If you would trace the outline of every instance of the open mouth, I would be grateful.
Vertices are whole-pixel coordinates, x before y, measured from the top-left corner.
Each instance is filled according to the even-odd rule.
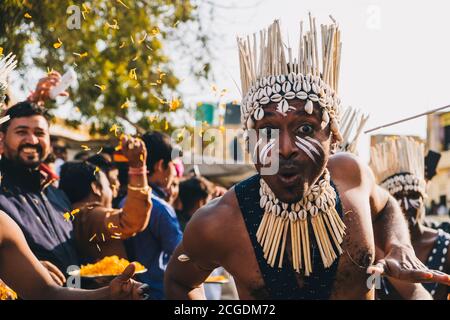
[[[287,171],[286,172],[282,172],[278,173],[278,176],[282,183],[290,185],[296,182],[300,176],[299,172]]]
[[[20,151],[25,157],[29,158],[33,158],[40,155],[40,151],[39,148],[35,147],[24,147],[20,149]]]
[[[37,154],[37,150],[36,148],[26,147],[21,149],[23,150],[22,151],[25,153],[32,153],[36,152]]]

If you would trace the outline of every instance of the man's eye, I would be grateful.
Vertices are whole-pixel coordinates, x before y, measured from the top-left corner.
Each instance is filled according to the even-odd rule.
[[[303,125],[298,128],[298,132],[302,134],[308,134],[306,135],[313,133],[314,129],[313,126],[305,124],[306,125]]]

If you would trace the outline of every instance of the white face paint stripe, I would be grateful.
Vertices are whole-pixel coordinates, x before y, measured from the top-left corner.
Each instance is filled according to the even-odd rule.
[[[257,142],[254,149],[253,155],[253,159],[257,158],[256,157],[257,150],[260,144],[261,144],[263,140],[261,137]]]
[[[296,141],[295,143],[297,146],[299,148],[307,154],[311,159],[315,164],[316,162],[314,155],[304,146],[304,145],[299,142]]]
[[[267,164],[267,158],[270,151],[274,148],[275,144],[276,143],[274,143],[270,145],[265,152],[262,159],[262,164],[265,165]]]
[[[269,153],[275,146],[275,143],[274,143],[270,145],[266,150],[263,156],[262,162],[265,166],[267,164],[267,160]]]
[[[321,149],[324,154],[325,152],[324,150],[323,147],[319,141],[311,137],[307,136],[305,138],[311,142],[315,144]]]
[[[319,152],[316,147],[309,142],[302,138],[297,136],[298,141],[305,145],[305,146],[309,148],[309,150],[313,151],[315,153],[319,156],[321,156]]]
[[[268,150],[269,152],[271,148],[272,149],[275,144],[275,139],[271,139],[268,144],[263,147],[260,153],[259,158],[260,162],[264,164],[263,162],[264,156],[267,156]]]
[[[421,204],[420,203],[420,199],[409,199],[409,203],[412,207],[416,209],[420,208]]]
[[[267,150],[270,148],[271,144],[270,143],[268,144],[262,149],[260,153],[259,158],[260,163],[264,165],[265,164],[264,159],[266,155]]]

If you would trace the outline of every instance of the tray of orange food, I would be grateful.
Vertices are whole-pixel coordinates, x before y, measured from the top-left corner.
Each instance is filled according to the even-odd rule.
[[[216,276],[209,276],[205,281],[205,283],[220,284],[225,284],[230,282],[228,281],[230,281],[228,277],[222,275],[218,275]]]
[[[125,269],[130,263],[127,259],[120,258],[117,256],[110,256],[104,258],[97,262],[93,264],[82,265],[80,269],[68,273],[72,276],[78,276],[86,278],[112,277],[122,274]],[[143,265],[138,262],[133,262],[136,269],[135,273],[138,274],[147,272],[147,269]]]
[[[4,283],[0,280],[0,300],[16,300],[18,297],[16,292],[15,292]]]

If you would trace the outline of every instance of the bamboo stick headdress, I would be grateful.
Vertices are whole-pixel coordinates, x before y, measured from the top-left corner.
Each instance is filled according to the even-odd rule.
[[[342,45],[340,40],[341,34],[338,26],[334,21],[329,25],[321,25],[321,45],[319,41],[316,20],[309,15],[309,30],[303,33],[303,22],[300,23],[300,34],[298,54],[294,57],[292,48],[287,48],[282,38],[278,19],[266,30],[260,31],[258,35],[254,34],[252,38],[238,38],[240,69],[243,98],[241,106],[241,120],[243,124],[244,130],[253,128],[255,120],[261,120],[264,116],[263,107],[271,103],[277,103],[277,111],[285,115],[294,108],[289,106],[289,101],[296,98],[306,102],[305,109],[310,115],[313,111],[314,103],[318,103],[322,111],[322,130],[329,124],[333,133],[339,141],[343,140],[339,132],[338,116],[340,101],[338,96],[341,51]]]
[[[0,106],[3,104],[7,90],[7,80],[9,73],[13,70],[14,70],[17,65],[17,61],[15,59],[15,55],[14,57],[11,53],[7,55],[7,56],[0,59]]]
[[[380,185],[385,188],[393,195],[403,191],[415,191],[420,193],[422,197],[426,197],[426,183],[424,177],[424,144],[409,137],[402,136],[397,138],[390,138],[383,142],[378,144],[371,148],[371,161],[370,165]]]
[[[339,120],[339,125],[342,136],[342,141],[339,147],[339,151],[348,152],[356,154],[356,150],[359,138],[369,117],[367,114],[363,114],[359,109],[351,107],[347,107],[343,110],[342,115]]]

